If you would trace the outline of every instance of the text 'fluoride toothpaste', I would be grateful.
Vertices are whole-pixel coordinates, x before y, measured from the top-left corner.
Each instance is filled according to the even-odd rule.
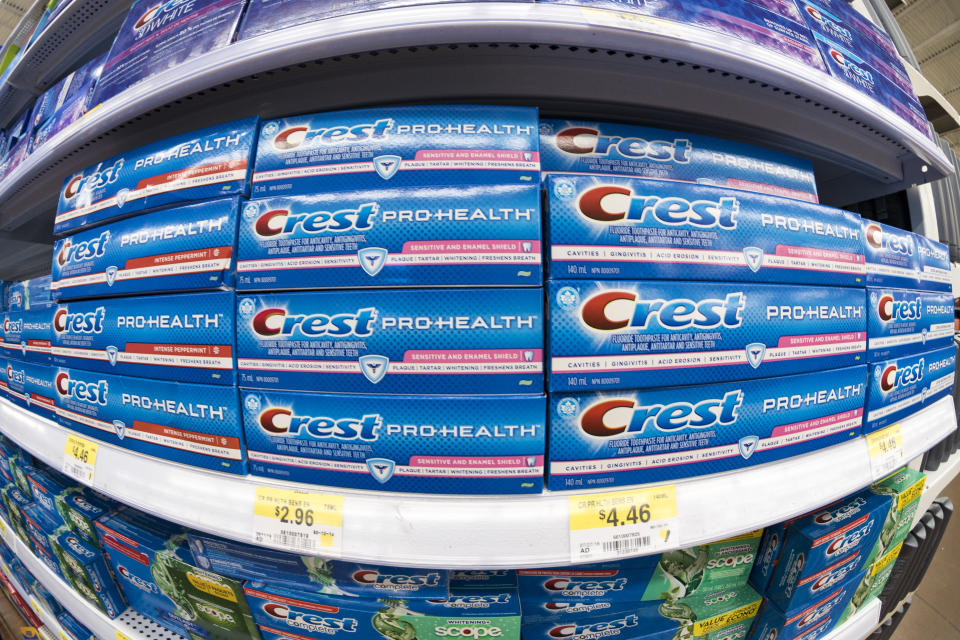
[[[110,444],[174,462],[232,473],[245,474],[247,470],[236,388],[227,386],[190,384],[51,367],[58,422],[68,428]]]
[[[399,187],[456,186],[503,184],[538,184],[540,165],[537,130],[538,122],[536,108],[456,105],[379,108],[306,115],[265,122],[261,129],[253,179],[253,196],[257,198]]]
[[[541,492],[543,487],[545,436],[545,396],[385,396],[290,393],[243,390],[241,395],[247,452],[253,474],[306,483],[373,490],[430,493],[504,494]]]
[[[933,350],[952,345],[954,313],[954,304],[950,294],[891,289],[867,288],[868,341],[867,356],[869,363]]]
[[[6,392],[11,401],[24,408],[28,409],[41,416],[53,419],[54,415],[55,392],[53,388],[52,371],[51,366],[29,362],[22,362],[9,357],[6,361]]]
[[[549,270],[552,278],[589,279],[700,279],[853,286],[864,286],[865,268],[860,220],[855,214],[814,204],[675,181],[553,174],[547,178],[550,254]]]
[[[907,231],[863,218],[862,225],[865,243],[866,271],[866,286],[880,286],[913,289],[918,289],[920,274],[919,253],[917,249],[917,236]]]
[[[227,196],[249,194],[249,177],[253,162],[259,118],[248,118],[196,131],[153,143],[103,161],[67,178],[61,191],[54,227],[55,235],[92,226],[147,210],[178,203]]]
[[[688,182],[776,195],[811,202],[818,202],[812,167],[808,161],[766,149],[699,135],[621,124],[542,119],[540,125],[540,143],[544,175],[554,172],[615,175]]]
[[[862,364],[867,340],[863,289],[699,282],[664,282],[646,281],[614,282],[550,281],[547,288],[550,321],[549,338],[551,357],[550,391],[659,387],[783,375]]]
[[[141,293],[232,287],[236,281],[232,266],[235,253],[239,200],[232,198],[184,206],[139,216],[57,240],[54,246],[51,289],[55,298],[61,300]]]
[[[27,310],[6,312],[3,316],[3,345],[5,353],[12,358],[39,364],[47,364],[51,363],[52,315],[52,308],[41,307]]]
[[[825,592],[823,596],[811,602],[805,602],[785,612],[770,600],[765,600],[756,619],[751,640],[816,640],[831,631],[853,595],[864,574],[861,570]]]
[[[550,432],[548,489],[559,490],[636,484],[717,473],[781,459],[829,446],[859,436],[865,399],[864,366],[803,374],[690,387],[577,394],[551,393],[549,405]]]
[[[238,268],[239,289],[284,289],[416,286],[502,286],[539,285],[542,279],[540,193],[537,184],[506,184],[451,187],[393,188],[257,200],[245,204],[240,222]]]
[[[954,384],[956,349],[953,345],[938,350],[872,363],[869,368],[870,375],[864,423],[864,432],[868,433],[900,421],[951,393]]]
[[[171,295],[125,298],[121,305],[109,300],[76,301],[58,305],[53,314],[53,336],[52,359],[55,364],[101,372],[150,378],[224,385],[234,384],[234,335],[235,297],[233,292],[204,292]]]
[[[302,292],[237,296],[237,328],[238,362],[241,386],[311,391],[415,394],[478,394],[543,393],[543,303],[540,289],[462,289]]]

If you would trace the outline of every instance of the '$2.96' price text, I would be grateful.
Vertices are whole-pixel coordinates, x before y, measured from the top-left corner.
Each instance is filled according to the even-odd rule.
[[[598,513],[598,518],[608,524],[614,526],[619,526],[631,524],[646,523],[651,519],[650,505],[647,502],[639,505],[632,505],[628,507],[613,507],[609,509],[600,509]]]
[[[312,509],[296,508],[292,509],[287,506],[276,506],[274,509],[274,516],[285,524],[290,524],[310,526],[314,525],[314,513]]]

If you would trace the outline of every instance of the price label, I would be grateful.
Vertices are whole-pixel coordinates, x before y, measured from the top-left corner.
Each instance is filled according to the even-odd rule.
[[[899,423],[866,435],[870,459],[871,471],[874,478],[880,478],[888,475],[906,464],[901,431]]]
[[[118,629],[119,630],[116,630],[115,636],[116,640],[131,640],[131,638],[124,633]]]
[[[98,444],[72,434],[67,437],[65,448],[65,454],[63,462],[62,471],[66,474],[88,485],[92,485],[93,481],[98,448]]]
[[[259,544],[273,544],[294,551],[302,551],[330,556],[339,556],[342,550],[343,496],[260,487],[256,487],[253,520],[253,541]]]
[[[679,547],[678,520],[675,484],[643,489],[569,497],[570,555],[572,562],[587,562],[656,552]]]

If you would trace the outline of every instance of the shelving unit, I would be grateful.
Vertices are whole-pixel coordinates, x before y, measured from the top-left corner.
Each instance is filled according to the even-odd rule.
[[[936,498],[940,497],[945,489],[960,473],[960,451],[953,454],[945,463],[941,464],[937,470],[932,472],[927,472],[927,478],[917,511],[916,519],[918,520],[926,511]]]

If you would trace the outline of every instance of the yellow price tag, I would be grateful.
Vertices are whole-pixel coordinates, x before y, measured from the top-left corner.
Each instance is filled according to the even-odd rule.
[[[342,548],[343,514],[344,496],[264,487],[256,487],[253,514],[253,541],[259,544],[271,544],[296,551],[321,552],[325,555],[340,555]]]
[[[577,562],[624,557],[679,547],[678,516],[675,485],[664,485],[642,489],[575,496],[568,497],[571,561]]]
[[[664,19],[638,14],[605,9],[589,8],[581,8],[580,12],[587,23],[600,26],[608,26],[623,27],[642,31],[650,33],[665,34],[676,30],[676,27]]]
[[[866,439],[870,458],[871,469],[874,479],[880,479],[906,464],[901,430],[899,423],[866,435]]]
[[[131,638],[124,633],[118,629],[119,630],[116,630],[115,636],[116,640],[132,640]]]
[[[70,433],[66,440],[62,471],[68,475],[91,486],[93,481],[98,448],[98,444]]]

